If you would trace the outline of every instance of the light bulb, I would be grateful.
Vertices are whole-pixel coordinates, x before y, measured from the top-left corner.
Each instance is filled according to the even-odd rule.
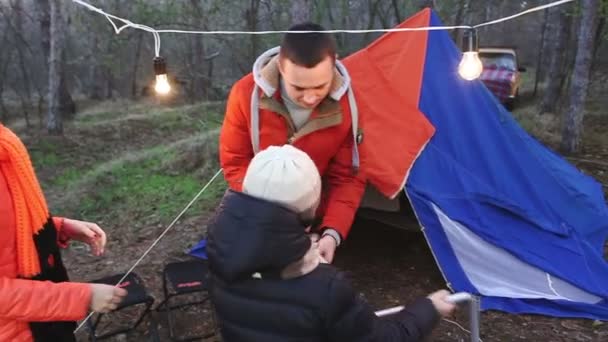
[[[162,57],[158,56],[153,59],[153,64],[156,77],[155,90],[159,95],[165,95],[169,93],[171,89],[171,87],[168,81],[167,73],[166,60]]]
[[[463,57],[459,65],[458,70],[459,73],[462,78],[469,81],[477,79],[482,73],[483,69],[483,65],[479,57],[479,53],[475,51],[463,52]]]
[[[463,56],[458,68],[458,72],[462,78],[469,81],[477,79],[483,71],[483,65],[479,57],[478,50],[478,40],[477,31],[474,29],[468,29],[463,36]]]
[[[171,89],[171,87],[168,81],[167,75],[165,74],[161,74],[163,75],[156,75],[155,91],[159,94],[161,95],[165,95],[169,93]]]

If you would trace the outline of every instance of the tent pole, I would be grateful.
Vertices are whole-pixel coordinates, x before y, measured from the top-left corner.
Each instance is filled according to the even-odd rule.
[[[469,303],[470,316],[469,317],[470,322],[471,340],[473,342],[480,342],[479,330],[480,312],[480,298],[476,296],[472,296],[472,297]]]

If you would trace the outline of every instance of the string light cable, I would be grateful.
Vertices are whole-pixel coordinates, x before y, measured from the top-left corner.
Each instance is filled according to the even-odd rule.
[[[142,30],[153,34],[155,46],[154,68],[156,79],[155,91],[160,95],[167,95],[171,90],[166,71],[166,61],[160,54],[161,40],[160,33],[188,34],[209,35],[262,35],[292,33],[302,34],[307,33],[346,33],[351,34],[374,33],[407,32],[465,29],[463,44],[463,56],[458,69],[460,76],[466,80],[475,80],[481,75],[482,67],[478,52],[478,38],[477,29],[483,27],[509,21],[524,15],[572,2],[577,0],[562,0],[528,9],[513,15],[471,26],[466,25],[448,26],[432,26],[405,28],[371,29],[335,29],[319,31],[312,30],[298,31],[280,30],[258,31],[244,31],[208,30],[204,31],[192,30],[160,29],[155,29],[109,13],[82,0],[71,0],[75,3],[104,16],[111,24],[116,34],[120,34],[125,28],[132,28]]]

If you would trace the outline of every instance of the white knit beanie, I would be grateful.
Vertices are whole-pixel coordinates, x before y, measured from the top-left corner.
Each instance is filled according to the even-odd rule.
[[[290,145],[271,146],[257,154],[250,163],[243,182],[243,192],[251,196],[278,204],[300,214],[316,210],[319,204],[321,189],[321,180],[317,167],[309,156],[304,152]]]

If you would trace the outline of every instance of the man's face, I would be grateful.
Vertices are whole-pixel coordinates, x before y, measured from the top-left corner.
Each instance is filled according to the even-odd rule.
[[[284,82],[288,97],[301,107],[312,109],[316,107],[328,94],[330,90],[334,75],[334,59],[328,56],[315,66],[311,68],[304,67],[295,64],[287,58],[279,58],[279,69]]]

